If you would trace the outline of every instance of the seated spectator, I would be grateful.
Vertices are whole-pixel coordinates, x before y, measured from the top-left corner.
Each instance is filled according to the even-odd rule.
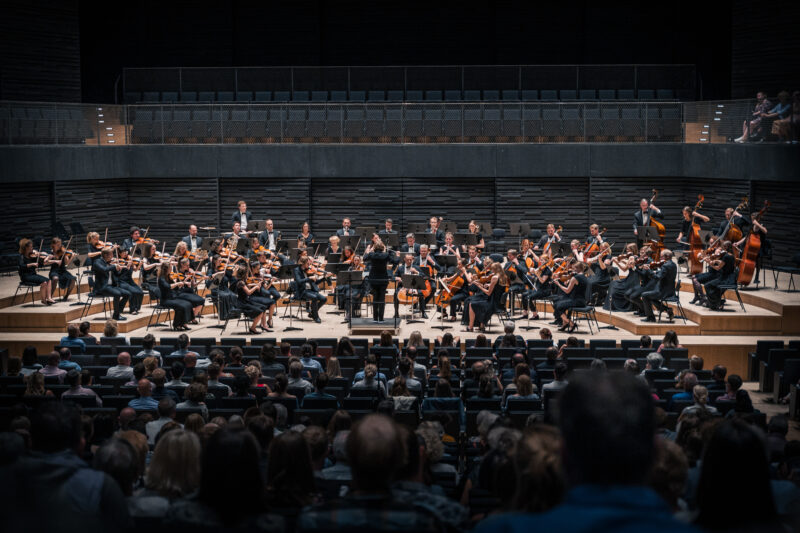
[[[162,519],[166,517],[171,503],[195,493],[200,488],[202,453],[200,441],[195,433],[177,427],[159,436],[146,473],[144,489],[128,500],[128,506],[131,516],[138,518]],[[175,422],[168,422],[162,428]]]
[[[614,530],[637,531],[682,531],[688,529],[673,517],[667,504],[645,484],[654,458],[654,407],[648,388],[642,381],[626,373],[608,373],[576,376],[565,389],[560,401],[559,424],[563,437],[563,451],[561,455],[570,488],[563,503],[548,511],[536,514],[515,514],[491,516],[476,527],[476,533],[496,531],[610,531]]]
[[[329,382],[329,376],[325,373],[320,373],[315,381],[316,387],[315,391],[304,395],[303,402],[307,399],[317,399],[332,400],[336,401],[337,407],[338,409],[338,401],[336,397],[330,394],[325,393],[325,389]]]
[[[450,381],[452,378],[452,368],[451,361],[445,350],[441,350],[436,363],[431,369],[431,374],[429,378],[430,382],[435,382],[438,380]],[[484,363],[480,363],[481,368]]]
[[[91,325],[89,321],[82,321],[79,326],[79,337],[87,346],[92,345],[97,345],[97,338],[91,335],[90,331],[91,329]]]
[[[623,370],[634,375],[640,375],[640,368],[637,360],[629,358],[624,362],[623,366]]]
[[[565,349],[568,348],[578,348],[580,347],[577,337],[571,336],[567,338],[565,343],[559,348],[558,355],[558,360],[566,360]]]
[[[665,334],[662,341],[656,352],[660,353],[664,348],[684,348],[679,342],[677,334],[674,330],[668,330]]]
[[[200,530],[226,530],[237,529],[241,531],[286,531],[284,521],[279,517],[267,514],[264,495],[264,482],[259,470],[260,458],[259,445],[251,433],[245,430],[225,427],[214,431],[208,439],[205,451],[202,455],[200,487],[196,498],[186,498],[176,501],[169,509],[165,525],[179,531]]]
[[[554,380],[542,386],[543,391],[559,391],[565,388],[568,384],[566,377],[568,369],[566,363],[560,362],[555,365],[554,372]]]
[[[184,356],[183,361],[184,370],[183,375],[190,378],[194,376],[198,371],[197,365],[198,361],[197,355],[193,352],[189,352]]]
[[[179,399],[178,394],[172,389],[166,387],[166,373],[164,369],[158,368],[152,374],[151,378],[153,386],[152,391],[152,396],[156,401],[160,401],[163,397],[168,397],[177,403]]]
[[[782,91],[777,94],[778,99],[778,103],[770,110],[761,113],[762,119],[768,119],[772,122],[771,133],[777,136],[780,132],[781,126],[781,120],[787,119],[792,114],[792,108],[789,91]],[[764,141],[763,136],[756,141]]]
[[[303,430],[302,435],[310,451],[313,470],[315,474],[321,471],[329,461],[327,461],[329,449],[328,435],[325,429],[319,426],[312,425]]]
[[[13,377],[21,376],[22,364],[22,359],[19,357],[9,356],[7,366],[6,376]]]
[[[68,371],[65,379],[70,388],[62,393],[61,400],[66,400],[72,397],[93,397],[97,407],[102,407],[102,401],[98,395],[92,390],[81,386],[82,374],[77,370],[73,369]]]
[[[312,384],[301,377],[303,370],[303,365],[298,359],[289,364],[289,370],[288,387],[299,388],[304,389],[305,393],[309,393],[313,392],[314,388]]]
[[[367,364],[363,373],[363,379],[354,383],[352,388],[357,389],[373,389],[377,391],[379,400],[387,397],[387,392],[383,383],[378,378],[378,373],[377,366],[373,364]]]
[[[684,408],[681,414],[687,414],[694,413],[698,411],[704,411],[711,415],[716,415],[720,413],[715,407],[707,405],[708,401],[708,389],[701,385],[695,385],[692,390],[692,395],[695,403],[692,405]]]
[[[118,333],[118,325],[117,321],[113,319],[110,319],[105,322],[103,335],[100,340],[100,344],[109,344],[116,345],[120,344],[125,345],[129,344],[127,339]]]
[[[139,479],[139,457],[137,451],[131,443],[121,438],[111,438],[99,447],[94,455],[92,465],[95,470],[106,473],[117,482],[124,496],[129,499],[133,494],[134,486]]]
[[[283,398],[294,399],[297,401],[297,397],[293,395],[288,393],[289,382],[287,377],[284,373],[280,373],[275,376],[274,390],[273,390],[267,394],[267,397]]]
[[[560,354],[559,350],[555,347],[550,347],[545,350],[546,361],[538,364],[536,367],[537,374],[538,373],[546,372],[554,370],[555,365],[559,358]]]
[[[789,427],[787,418],[782,415],[775,415],[770,420],[767,429],[766,444],[770,463],[779,463],[784,460],[784,455],[787,442],[786,437],[788,433]]]
[[[481,333],[476,336],[474,346],[478,348],[487,348],[491,347],[491,343],[490,345],[488,338],[485,335]]]
[[[480,378],[478,384],[478,389],[477,394],[471,397],[470,399],[499,399],[500,397],[496,392],[496,379],[487,373],[484,373]]]
[[[513,355],[511,359],[511,364],[506,366],[506,368],[502,371],[501,376],[502,381],[510,381],[515,379],[516,374],[515,369],[517,365],[521,364],[525,364],[526,360],[523,353],[518,352]]]
[[[437,337],[437,343],[439,347],[445,348],[460,347],[460,337],[455,337],[449,332],[441,336]]]
[[[80,331],[78,325],[74,324],[69,324],[67,327],[67,336],[62,337],[59,344],[64,347],[68,347],[76,351],[74,352],[81,354],[86,352],[86,344],[80,337]],[[66,368],[64,369],[68,370],[71,368]]]
[[[727,372],[727,368],[722,365],[715,365],[712,370],[712,374],[713,383],[709,384],[708,387],[709,392],[724,391],[726,390],[726,386],[725,379]]]
[[[698,514],[695,524],[707,531],[786,531],[779,523],[769,477],[770,470],[762,432],[755,427],[740,420],[730,420],[720,424],[712,434],[704,452],[697,493]],[[747,457],[746,462],[741,459]]]
[[[63,383],[64,378],[68,372],[60,367],[61,357],[58,351],[52,351],[48,357],[48,361],[46,366],[39,370],[39,373],[44,376],[54,376],[58,379],[59,383]]]
[[[249,380],[249,387],[254,388],[260,388],[265,389],[267,393],[271,392],[270,387],[265,383],[260,383],[259,381],[262,376],[261,369],[257,365],[253,364],[248,364],[244,369],[244,373],[247,380]],[[256,364],[256,361],[252,362]]]
[[[792,94],[791,110],[782,117],[775,120],[771,132],[778,136],[778,139],[787,143],[797,144],[799,131],[797,126],[800,126],[800,91],[794,91]]]
[[[341,337],[337,345],[336,350],[334,354],[337,357],[351,357],[355,355],[356,351],[354,346],[351,340],[347,337]]]
[[[493,347],[496,351],[499,348],[504,348],[525,347],[525,340],[520,336],[515,334],[515,323],[510,321],[504,325],[504,335],[498,336],[493,343]]]
[[[413,346],[419,349],[423,349],[427,350],[429,348],[424,341],[421,332],[417,330],[410,333],[408,340],[404,344],[405,347],[409,347]]]
[[[447,497],[441,487],[430,483],[428,472],[430,470],[427,443],[419,431],[413,432],[401,427],[401,436],[405,442],[407,451],[406,459],[396,476],[396,480],[391,487],[393,497],[398,500],[411,502],[423,511],[435,514],[445,524],[455,530],[467,530],[469,525],[469,514],[466,508]]]
[[[325,372],[329,378],[343,378],[340,363],[338,357],[333,356],[328,359],[326,366],[326,370]]]
[[[373,348],[381,348],[381,354],[386,357],[390,357],[395,358],[399,355],[399,350],[397,346],[393,341],[392,334],[387,330],[383,330],[380,335],[379,343],[377,345],[373,345]]]
[[[259,414],[244,418],[246,428],[256,439],[260,448],[260,453],[259,470],[266,483],[266,477],[269,455],[269,448],[275,435],[275,423],[273,418],[260,413]]]
[[[755,411],[752,401],[747,390],[741,389],[736,391],[733,403],[733,409],[729,410],[725,417],[734,418],[738,415],[745,415],[754,413]]]
[[[703,370],[704,362],[702,357],[696,355],[692,355],[689,360],[689,370],[693,372]]]
[[[294,523],[303,508],[312,503],[315,490],[313,468],[309,446],[303,434],[295,431],[288,431],[275,437],[270,444],[269,459],[267,470],[267,479],[266,499],[270,508],[282,514],[290,525]]]
[[[681,386],[682,391],[673,395],[669,402],[668,408],[671,409],[675,401],[685,401],[694,399],[693,394],[694,387],[697,385],[697,376],[692,372],[688,372],[684,374]]]
[[[60,361],[58,367],[64,370],[68,371],[74,369],[80,372],[81,368],[80,365],[70,360],[72,355],[70,349],[65,347],[59,348],[59,353]]]
[[[26,389],[22,396],[28,397],[31,396],[53,396],[52,391],[46,390],[44,385],[45,381],[45,375],[40,372],[28,375],[24,378]]]
[[[106,373],[106,376],[112,378],[123,378],[129,380],[133,380],[133,369],[131,366],[131,355],[127,352],[120,352],[117,357],[117,366],[109,367]]]
[[[551,330],[548,328],[541,328],[539,333],[541,341],[542,340],[547,340],[551,341],[553,347],[557,349],[557,344],[555,340],[553,338]]]
[[[152,411],[157,410],[158,402],[152,396],[152,389],[151,382],[148,380],[143,378],[138,381],[137,390],[139,397],[129,401],[128,406],[138,411]]]
[[[408,390],[406,383],[406,379],[402,376],[398,376],[397,378],[391,381],[392,385],[389,395],[393,404],[394,410],[418,410],[419,406],[417,401],[417,397]]]
[[[151,446],[156,444],[156,438],[163,427],[167,424],[175,421],[176,415],[176,402],[170,397],[162,397],[159,401],[157,407],[159,418],[149,422],[145,426],[148,442]]]
[[[516,392],[515,393],[506,397],[505,409],[509,407],[508,399],[513,399],[536,400],[540,399],[539,395],[535,393],[535,386],[532,382],[530,376],[523,374],[515,378]]]
[[[375,366],[377,369],[378,363],[378,359],[375,354],[370,353],[365,357],[364,362],[364,366],[371,365]],[[353,383],[364,379],[364,370],[362,369],[355,374],[353,379]],[[377,377],[381,382],[386,383],[387,379],[383,373],[378,373]]]
[[[274,345],[267,343],[262,346],[260,354],[260,358],[262,362],[262,370],[265,374],[267,373],[271,374],[275,372],[285,372],[286,370],[283,364],[277,362],[276,350]]]
[[[444,429],[442,425],[439,421],[422,421],[415,433],[424,440],[425,446],[425,456],[428,467],[433,474],[446,474],[453,475],[457,484],[459,483],[457,469],[452,464],[441,462],[445,454],[445,449],[443,439],[445,435]]]
[[[208,387],[213,387],[225,389],[224,396],[231,396],[233,393],[229,386],[219,381],[220,376],[221,372],[221,368],[217,363],[213,363],[208,366],[207,370],[208,378]],[[256,381],[257,383],[258,378],[257,376]],[[259,376],[260,378],[260,371]]]
[[[412,373],[414,378],[422,384],[423,389],[427,387],[427,366],[417,362],[417,357],[419,356],[419,352],[418,348],[414,347],[406,349],[406,356],[411,362]]]
[[[38,363],[38,352],[34,346],[28,346],[23,350],[22,359],[22,367],[20,372],[23,376],[27,376],[36,373],[43,368],[41,364]]]
[[[517,486],[510,506],[515,512],[538,513],[548,511],[562,502],[566,491],[566,478],[561,466],[562,439],[558,429],[550,425],[539,424],[526,429],[517,445],[514,462],[517,473]]]
[[[403,466],[407,457],[406,446],[399,427],[390,419],[380,415],[367,415],[356,424],[347,440],[347,454],[352,473],[352,492],[343,499],[305,509],[297,521],[297,532],[367,529],[371,531],[441,531],[443,527],[435,513],[410,505],[408,500],[395,498],[391,493],[390,485],[396,474]]]
[[[436,384],[433,397],[427,397],[423,399],[421,409],[423,413],[446,411],[455,411],[459,413],[460,422],[463,426],[466,421],[462,399],[454,396],[450,382],[445,380],[438,380]]]
[[[346,449],[347,439],[350,433],[349,429],[336,432],[332,447],[335,464],[315,473],[315,477],[326,480],[349,481],[352,479],[351,469],[347,461],[347,456]]]
[[[412,369],[412,361],[406,357],[401,357],[398,362],[397,372],[399,377],[404,377],[405,385],[409,391],[420,392],[422,391],[422,383],[415,378]],[[387,383],[387,389],[391,390],[394,384],[395,378]]]
[[[751,116],[744,120],[743,125],[743,135],[733,140],[737,143],[743,143],[748,141],[751,135],[755,137],[759,137],[761,133],[761,128],[762,114],[767,113],[771,109],[772,105],[764,91],[758,91],[756,95],[756,104]]]
[[[86,531],[122,531],[132,528],[124,496],[117,482],[106,473],[89,468],[79,456],[83,453],[84,445],[81,429],[81,416],[78,408],[68,403],[44,402],[32,414],[30,434],[33,452],[19,457],[15,462],[0,466],[0,499],[6,512],[0,513],[0,530],[8,532],[17,531],[59,531],[79,529]],[[46,502],[46,511],[43,512],[42,502]]]
[[[724,401],[735,401],[737,391],[742,387],[743,381],[741,377],[735,374],[731,374],[733,375],[728,376],[726,384],[726,393],[722,395],[717,398],[717,402]]]
[[[177,404],[176,408],[179,409],[191,409],[189,410],[199,409],[202,417],[206,423],[208,420],[208,410],[205,401],[207,392],[207,388],[200,383],[192,383],[184,390],[184,401]]]
[[[590,364],[590,370],[597,372],[605,372],[608,370],[606,362],[602,359],[598,358],[594,358]]]
[[[188,387],[188,383],[181,381],[184,374],[184,365],[181,363],[176,361],[176,362],[172,364],[170,368],[170,372],[172,379],[165,386],[168,388],[184,388]]]
[[[652,340],[650,336],[648,335],[642,335],[640,338],[640,343],[639,347],[642,348],[652,348]]]
[[[680,446],[671,440],[661,439],[655,449],[655,458],[649,482],[649,486],[659,494],[669,506],[674,514],[686,508],[686,504],[682,499],[684,494],[689,472],[689,466],[687,458]]]
[[[155,357],[159,360],[159,365],[163,365],[163,360],[160,352],[154,349],[155,344],[156,340],[154,336],[148,333],[142,340],[142,345],[143,349],[136,354],[135,357],[137,359],[143,359],[147,357]]]
[[[652,352],[647,355],[646,360],[646,364],[645,369],[640,373],[643,377],[647,375],[648,371],[655,370],[669,370],[663,367],[664,359],[660,352]]]

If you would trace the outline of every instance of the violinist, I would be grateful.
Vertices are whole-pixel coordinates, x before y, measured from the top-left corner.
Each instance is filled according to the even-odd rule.
[[[194,318],[188,323],[192,324],[197,324],[205,302],[205,298],[196,294],[197,284],[204,278],[191,268],[190,262],[188,258],[179,259],[177,277],[184,280],[183,285],[177,288],[177,298],[187,301],[192,305]]]
[[[241,239],[246,237],[246,232],[243,231],[239,222],[234,222],[232,227],[232,231],[224,234],[223,236],[226,240],[230,240],[232,238]]]
[[[476,235],[476,246],[479,251],[482,251],[485,247],[485,242],[483,237],[479,231],[479,227],[477,223],[472,219],[468,224],[469,232]]]
[[[600,251],[595,255],[587,259],[586,262],[592,269],[594,274],[591,279],[592,295],[595,305],[605,300],[611,281],[611,274],[610,270],[611,262],[611,245],[607,242],[603,242],[600,246]]]
[[[196,252],[201,248],[203,240],[198,234],[198,229],[196,225],[193,224],[189,226],[189,234],[181,239],[187,245],[187,249],[192,253]]]
[[[673,253],[667,249],[663,249],[660,254],[661,267],[653,273],[653,277],[656,281],[657,285],[653,290],[643,293],[641,299],[643,304],[642,313],[647,317],[642,321],[647,322],[656,322],[653,309],[654,305],[661,312],[667,312],[670,321],[673,321],[674,312],[670,307],[663,303],[663,300],[675,296],[677,270],[677,265],[672,261]]]
[[[267,296],[275,302],[280,301],[280,293],[274,285],[273,277],[277,272],[280,267],[280,263],[275,259],[268,259],[267,255],[268,251],[267,252],[258,254],[257,256],[258,264],[256,265],[260,277],[270,280],[262,288],[262,294]]]
[[[630,311],[632,308],[630,303],[625,296],[626,291],[632,289],[638,282],[638,277],[634,273],[635,265],[639,255],[639,249],[636,243],[628,243],[625,248],[625,253],[612,258],[611,263],[612,270],[616,270],[615,274],[616,278],[611,281],[609,285],[609,291],[610,297],[604,307],[606,309],[610,309],[614,311]]]
[[[451,293],[447,302],[450,308],[450,321],[456,321],[457,317],[457,307],[464,302],[469,295],[466,288],[471,280],[471,276],[467,271],[467,260],[464,258],[460,258],[455,271],[452,275],[441,278],[441,281],[444,287],[451,287],[459,279],[461,282],[460,286],[454,289],[451,289]],[[440,291],[446,291],[443,287]],[[445,314],[444,310],[441,311]]]
[[[583,262],[584,258],[584,255],[580,241],[575,239],[570,242],[571,254],[572,258],[578,262]]]
[[[341,255],[340,241],[339,237],[333,234],[329,239],[329,244],[326,250],[326,255]]]
[[[119,321],[123,321],[127,319],[120,315],[130,296],[128,292],[114,286],[115,274],[122,269],[122,263],[112,264],[112,248],[104,248],[101,253],[100,257],[95,258],[92,265],[92,269],[95,277],[95,283],[93,291],[96,295],[109,296],[113,298],[113,304],[114,310],[113,319]]]
[[[554,314],[560,317],[562,326],[558,330],[570,333],[577,329],[577,324],[572,321],[569,315],[569,309],[575,307],[584,307],[586,304],[586,287],[589,282],[585,275],[587,265],[583,262],[579,262],[574,265],[574,274],[564,283],[559,279],[554,280],[554,285],[560,289],[566,296],[554,302]]]
[[[248,284],[246,277],[247,272],[245,268],[239,268],[236,274],[236,282],[237,306],[252,322],[249,332],[255,335],[259,334],[257,327],[260,326],[263,331],[272,332],[266,321],[266,307],[255,300],[254,294],[260,289],[260,282]],[[275,306],[273,301],[270,310]]]
[[[297,238],[299,243],[301,240],[307,247],[314,243],[314,236],[310,230],[310,225],[306,220],[301,227],[300,233]]]
[[[373,321],[380,322],[384,321],[385,303],[385,297],[389,280],[387,270],[389,263],[394,263],[395,257],[387,251],[383,242],[381,240],[373,246],[371,251],[363,256],[363,261],[370,264],[370,269],[367,279],[373,298]]]
[[[538,266],[529,270],[527,278],[534,281],[531,289],[526,291],[522,296],[524,313],[522,319],[528,319],[529,310],[533,312],[531,319],[535,320],[539,319],[538,311],[535,305],[535,301],[547,299],[552,294],[552,270],[550,266],[552,263],[552,248],[548,247],[539,258]]]
[[[87,245],[87,259],[85,263],[86,267],[91,267],[94,260],[100,256],[102,251],[107,243],[100,241],[100,235],[96,232],[89,232],[86,237]]]
[[[342,222],[342,227],[336,231],[336,235],[340,237],[344,236],[348,236],[355,235],[355,231],[351,229],[351,222],[349,218],[344,218]]]
[[[130,251],[122,246],[119,252],[119,257],[116,261],[123,267],[114,273],[114,283],[117,288],[127,293],[129,310],[132,315],[138,314],[141,307],[144,293],[142,289],[137,285],[133,279],[133,272],[139,269],[141,264],[142,259],[135,259],[130,255]]]
[[[625,296],[630,303],[634,311],[634,316],[643,316],[642,310],[644,306],[640,296],[646,292],[654,290],[657,286],[657,281],[653,277],[653,271],[648,266],[652,261],[650,254],[654,253],[650,245],[643,245],[640,250],[640,255],[635,264],[634,271],[637,277],[638,283],[634,282],[633,287],[626,292]]]
[[[298,263],[294,270],[294,278],[298,300],[307,300],[310,304],[310,317],[317,323],[322,323],[319,314],[319,309],[327,302],[327,297],[321,294],[319,289],[313,277],[316,271],[311,263],[310,258],[306,255],[299,258]]]
[[[353,249],[349,246],[345,246],[341,253],[339,261],[340,263],[351,264],[355,255]]]
[[[708,223],[710,219],[706,216],[699,213],[690,206],[685,206],[682,211],[682,218],[681,229],[676,240],[680,249],[685,250],[689,249],[689,236],[692,232],[692,224]]]
[[[232,215],[230,222],[232,226],[237,222],[240,224],[240,228],[246,229],[248,223],[255,219],[252,215],[247,209],[247,205],[245,201],[241,200],[237,204],[237,209]]]
[[[433,279],[437,272],[441,270],[441,266],[437,263],[429,253],[429,248],[427,244],[422,244],[419,249],[419,256],[414,259],[413,266],[433,287],[434,285]],[[420,298],[421,314],[422,318],[427,318],[426,309],[426,305],[433,297],[435,291],[431,290],[429,296]]]
[[[271,289],[276,292],[272,284],[273,280],[272,275],[262,272],[259,264],[257,261],[250,264],[250,271],[253,275],[246,280],[249,286],[257,282],[258,285],[257,290],[250,294],[250,301],[264,308],[267,313],[267,325],[270,330],[273,326],[273,316],[277,301],[268,290]],[[281,297],[278,292],[278,299]]]
[[[57,286],[66,291],[62,297],[62,301],[66,301],[74,288],[76,281],[75,277],[68,271],[69,264],[75,256],[74,251],[65,249],[59,237],[54,237],[51,241],[52,251],[45,261],[45,264],[49,264],[51,268],[48,276],[52,287]]]
[[[545,236],[544,234],[536,244],[533,249],[536,251],[545,249],[545,246],[549,248],[548,244],[552,244],[555,242],[560,242],[561,238],[560,234],[556,230],[554,224],[547,224]]]
[[[500,297],[505,293],[505,289],[508,285],[508,280],[500,262],[491,265],[491,277],[488,283],[475,283],[478,292],[469,299],[468,308],[469,324],[468,322],[467,332],[473,332],[476,323],[481,331],[485,331],[485,327],[491,316],[500,307]]]
[[[735,259],[733,253],[733,244],[729,241],[723,241],[718,249],[714,254],[709,262],[709,271],[694,277],[694,282],[700,283],[705,291],[705,298],[701,297],[700,305],[706,305],[713,311],[717,311],[722,310],[723,306],[722,296],[723,292],[719,287],[721,285],[732,285],[736,283],[735,270]],[[697,285],[695,289],[697,292]]]
[[[141,239],[141,229],[136,226],[132,226],[129,230],[129,237],[123,240],[122,247],[129,250],[133,249],[134,245]]]
[[[387,218],[384,223],[385,224],[384,229],[383,229],[379,231],[379,235],[397,234],[398,232],[397,231],[393,229],[393,222],[391,218]]]
[[[188,301],[179,297],[176,291],[184,286],[185,281],[175,280],[171,280],[171,268],[168,262],[160,263],[159,271],[158,284],[160,297],[159,304],[173,310],[173,330],[178,331],[188,331],[190,328],[185,324],[194,318],[192,304]]]
[[[484,266],[479,254],[477,247],[475,245],[471,245],[467,247],[467,270],[475,274],[483,270]]]
[[[259,239],[260,243],[266,248],[273,252],[277,250],[278,241],[281,239],[281,232],[274,229],[274,222],[269,218],[265,223],[265,230],[260,234]]]
[[[249,246],[247,250],[246,257],[249,260],[255,260],[259,254],[263,254],[267,249],[262,246],[259,241],[258,237],[254,236],[249,239]]]
[[[18,269],[21,282],[31,285],[38,285],[40,288],[40,294],[41,302],[46,305],[51,305],[57,302],[51,298],[52,291],[50,278],[39,275],[37,272],[40,257],[44,259],[44,255],[40,252],[33,250],[33,244],[30,239],[24,238],[19,241],[19,252]]]
[[[439,225],[440,221],[438,217],[432,216],[429,220],[429,227],[427,233],[434,235],[436,242],[435,248],[437,249],[441,248],[445,242],[445,234],[439,229]]]
[[[525,291],[527,282],[526,277],[528,273],[528,269],[524,262],[520,262],[517,250],[510,248],[507,252],[506,261],[504,265],[504,270],[508,279],[509,285],[509,295],[514,294],[521,296]],[[524,312],[527,314],[527,303],[524,298],[521,298]]]
[[[400,252],[404,253],[411,252],[409,253],[419,254],[420,250],[420,245],[415,242],[415,237],[413,233],[408,233],[406,236],[406,243],[402,244],[398,253],[398,256]]]
[[[648,226],[650,223],[650,218],[654,216],[661,216],[661,210],[654,205],[651,204],[649,200],[642,198],[640,201],[640,208],[634,214],[634,220],[633,229],[634,235],[638,235],[638,226]]]

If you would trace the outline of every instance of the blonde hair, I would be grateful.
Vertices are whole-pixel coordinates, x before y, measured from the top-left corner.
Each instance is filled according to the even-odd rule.
[[[32,244],[32,240],[25,238],[24,238],[19,241],[19,252],[20,254],[24,253],[28,245]]]
[[[444,454],[444,445],[442,441],[442,436],[443,430],[441,427],[441,423],[437,422],[426,421],[421,423],[419,427],[415,433],[425,441],[425,453],[428,460],[431,464],[439,462],[442,458]]]
[[[245,367],[244,372],[248,378],[251,382],[256,380],[261,377],[261,373],[260,369],[253,365],[249,365]]]
[[[153,356],[147,356],[143,361],[143,365],[146,372],[146,376],[152,374],[158,367],[158,359]]]
[[[184,253],[179,254],[179,250],[183,249],[183,252],[184,252],[188,251],[188,247],[184,241],[179,241],[176,246],[173,255],[184,255],[182,254]]]
[[[414,330],[409,336],[407,344],[406,342],[406,347],[414,346],[417,347],[423,347],[425,346],[423,342],[422,334],[418,330]]]
[[[326,374],[331,378],[338,378],[342,377],[341,367],[339,361],[337,357],[334,356],[329,358],[326,367]]]
[[[369,380],[374,379],[377,375],[377,366],[373,364],[369,364],[365,366],[364,374],[364,378],[365,380]]]
[[[45,394],[44,379],[44,375],[39,372],[35,372],[25,377],[26,389],[23,396],[41,396]]]
[[[86,241],[87,243],[91,243],[94,239],[95,238],[99,239],[99,233],[95,232],[90,232],[87,234]]]
[[[148,468],[144,483],[147,489],[152,490],[169,499],[174,499],[190,494],[199,488],[201,476],[200,468],[201,456],[201,446],[199,438],[195,433],[181,429],[175,429],[166,433],[158,440]]]
[[[116,320],[110,319],[105,322],[103,336],[106,337],[116,337],[118,334],[118,324]]]
[[[695,402],[703,406],[707,405],[708,397],[708,390],[705,386],[699,385],[695,385],[693,389],[693,397]]]
[[[329,237],[329,242],[332,243],[338,243],[340,240],[338,236],[336,235],[331,235],[333,236]]]

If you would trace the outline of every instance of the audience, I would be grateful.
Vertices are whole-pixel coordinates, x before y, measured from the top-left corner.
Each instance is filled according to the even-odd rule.
[[[110,378],[123,378],[129,380],[129,381],[133,379],[133,369],[131,365],[131,355],[127,352],[120,352],[117,357],[117,365],[107,368],[106,376]]]
[[[74,324],[69,324],[67,327],[67,336],[61,338],[59,342],[60,346],[74,349],[78,353],[85,353],[86,349],[86,343],[80,336],[80,331],[78,325]],[[68,370],[70,368],[64,368]]]
[[[66,375],[67,371],[59,367],[61,360],[60,352],[54,351],[48,355],[47,365],[39,370],[40,374],[46,377],[55,377],[59,383],[63,383],[64,378]]]
[[[82,387],[82,373],[76,369],[72,369],[67,374],[66,381],[70,388],[63,392],[61,396],[62,400],[66,400],[77,397],[82,397],[93,398],[95,403],[96,407],[102,407],[103,403],[99,396],[91,388]]]
[[[152,397],[152,386],[149,380],[142,378],[137,382],[137,391],[140,396],[129,401],[128,406],[137,411],[150,411],[157,410],[158,405],[158,401]]]

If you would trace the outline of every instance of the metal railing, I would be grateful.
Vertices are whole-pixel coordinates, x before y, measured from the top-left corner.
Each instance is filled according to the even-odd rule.
[[[0,144],[79,144],[96,145],[151,144],[366,143],[650,143],[725,143],[741,135],[743,124],[751,118],[754,100],[717,102],[540,102],[384,103],[154,104],[125,106],[14,102],[0,102]],[[763,124],[763,136],[770,141],[769,124]]]

